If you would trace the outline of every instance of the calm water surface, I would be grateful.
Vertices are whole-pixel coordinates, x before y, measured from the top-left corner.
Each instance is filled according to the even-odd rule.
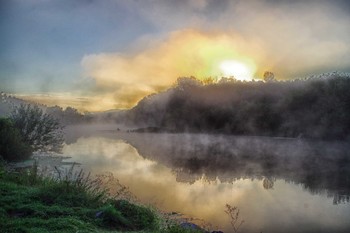
[[[227,203],[240,209],[240,219],[245,221],[239,232],[264,232],[268,233],[283,232],[350,232],[350,205],[349,201],[350,187],[350,160],[349,147],[346,143],[308,141],[265,138],[222,136],[194,134],[158,134],[112,133],[106,132],[88,136],[70,138],[64,148],[64,155],[72,156],[72,160],[80,163],[95,173],[111,172],[143,202],[155,205],[165,211],[174,211],[203,220],[226,232],[233,232],[230,226],[230,220],[224,211]]]

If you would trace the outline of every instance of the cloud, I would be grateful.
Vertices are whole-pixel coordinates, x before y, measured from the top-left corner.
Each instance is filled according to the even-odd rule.
[[[260,60],[259,48],[251,44],[247,44],[243,39],[236,35],[214,32],[210,33],[206,33],[194,30],[182,30],[173,32],[164,40],[158,40],[149,47],[134,54],[110,53],[94,54],[85,56],[81,63],[85,71],[85,75],[92,78],[95,82],[96,89],[111,93],[115,100],[116,106],[131,107],[145,95],[164,90],[170,87],[175,82],[178,77],[185,77],[194,76],[198,78],[203,78],[222,75],[220,69],[220,62],[229,59],[234,59],[242,61],[255,67],[255,60]]]
[[[266,53],[266,64],[283,78],[292,78],[299,75],[334,70],[349,70],[350,68],[346,61],[350,59],[350,31],[346,25],[350,25],[349,3],[343,0],[327,1],[323,0],[315,1],[291,1],[257,0],[248,1],[238,0],[234,1],[222,0],[215,1],[215,5],[210,1],[205,1],[202,8],[194,8],[190,0],[184,0],[173,2],[168,2],[153,0],[151,4],[146,4],[139,8],[142,15],[161,30],[182,30],[186,27],[201,31],[217,31],[227,34],[236,33],[249,42],[259,43]]]
[[[278,79],[287,79],[335,70],[350,71],[350,31],[347,27],[350,23],[349,4],[346,0],[320,1],[232,0],[181,0],[173,1],[151,0],[144,1],[134,0],[127,1],[115,0],[100,1],[92,0],[84,0],[72,3],[68,1],[32,0],[28,1],[18,0],[6,5],[7,33],[8,41],[4,44],[5,52],[0,66],[5,67],[2,72],[3,85],[5,90],[40,92],[71,92],[72,86],[91,100],[91,104],[84,104],[84,109],[99,110],[114,108],[130,108],[145,95],[164,90],[173,84],[178,76],[194,76],[199,77],[220,75],[219,62],[225,59],[233,59],[249,63],[255,71],[255,76],[261,77],[265,70],[273,71]],[[47,81],[47,77],[52,77],[52,85],[40,84]],[[85,77],[78,85],[74,85],[81,76]],[[84,70],[80,77],[79,64]],[[11,62],[16,66],[9,66]]]
[[[330,3],[325,1],[297,1],[292,3],[284,1],[277,4],[276,1],[250,1],[249,3],[245,2],[241,2],[235,5],[235,21],[231,15],[224,14],[220,20],[222,24],[233,19],[234,28],[239,31],[242,36],[257,39],[268,55],[269,62],[271,69],[277,72],[281,78],[293,78],[298,75],[304,75],[311,73],[329,71],[333,69],[341,70],[350,68],[346,62],[350,57],[349,37],[350,32],[346,27],[350,22],[350,17],[339,5]]]
[[[285,1],[278,2],[270,0],[262,1],[231,1],[221,0],[214,4],[205,0],[185,0],[168,2],[153,0],[147,3],[132,1],[128,3],[128,8],[135,11],[158,28],[158,33],[145,35],[123,52],[97,53],[84,56],[81,62],[86,77],[92,78],[95,82],[94,91],[99,90],[99,94],[113,98],[114,104],[109,107],[124,108],[131,107],[145,95],[164,90],[173,84],[177,77],[186,76],[204,77],[221,75],[218,63],[226,59],[233,59],[249,63],[255,71],[255,76],[260,77],[266,69],[274,72],[277,78],[288,79],[313,73],[319,73],[334,70],[346,70],[350,68],[347,62],[350,58],[350,33],[345,26],[350,24],[350,18],[342,8],[343,3],[331,4],[326,1],[313,2],[297,1],[292,3]]]

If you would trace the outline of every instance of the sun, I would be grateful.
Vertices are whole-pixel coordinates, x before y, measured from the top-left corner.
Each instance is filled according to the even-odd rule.
[[[222,73],[225,77],[229,77],[233,76],[235,79],[243,81],[251,81],[253,78],[253,74],[254,76],[255,69],[251,64],[247,64],[236,60],[223,60],[219,65],[219,67]]]

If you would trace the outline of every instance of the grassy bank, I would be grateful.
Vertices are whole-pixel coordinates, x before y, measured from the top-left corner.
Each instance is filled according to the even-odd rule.
[[[0,229],[2,233],[30,232],[37,233],[80,232],[139,232],[190,233],[199,232],[191,229],[184,229],[175,223],[170,223],[158,215],[157,212],[148,207],[135,204],[128,201],[109,198],[105,189],[101,188],[95,181],[85,176],[81,176],[74,180],[70,180],[65,178],[52,178],[39,175],[36,166],[28,170],[19,172],[9,171],[1,164],[0,171]]]

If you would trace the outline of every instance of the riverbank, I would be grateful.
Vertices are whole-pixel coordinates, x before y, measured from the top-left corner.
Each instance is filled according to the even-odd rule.
[[[100,187],[98,182],[95,180],[83,175],[77,176],[74,180],[66,179],[65,177],[53,178],[41,176],[37,170],[37,166],[21,171],[9,171],[4,166],[0,166],[0,226],[1,232],[7,232],[11,233],[22,232],[44,233],[48,232],[52,233],[87,232],[108,232],[115,233],[119,232],[148,233],[154,232],[173,233],[197,233],[201,231],[189,229],[185,229],[177,223],[167,220],[154,210],[152,208],[133,203],[126,200],[110,198],[104,188]]]

